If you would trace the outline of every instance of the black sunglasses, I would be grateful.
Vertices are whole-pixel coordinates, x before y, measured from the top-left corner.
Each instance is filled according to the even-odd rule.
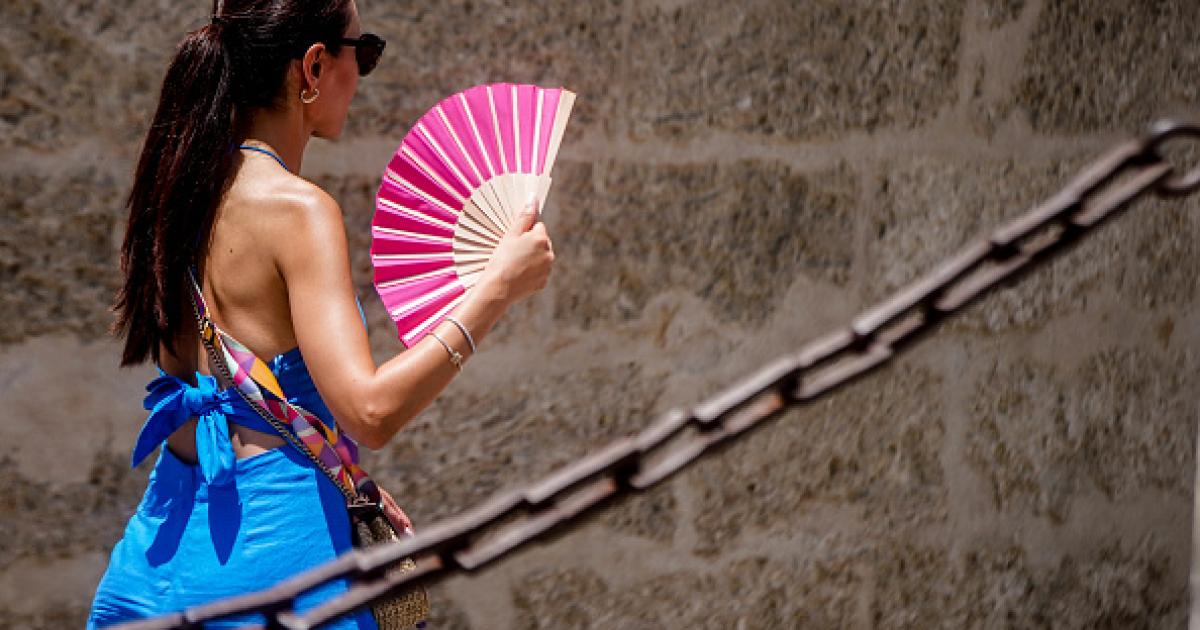
[[[376,67],[387,42],[378,36],[370,33],[363,33],[359,38],[341,38],[336,40],[336,44],[346,45],[354,47],[359,76],[366,76]]]

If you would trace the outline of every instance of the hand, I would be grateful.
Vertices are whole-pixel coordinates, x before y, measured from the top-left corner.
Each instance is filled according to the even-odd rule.
[[[379,487],[382,506],[384,512],[395,528],[403,534],[407,529],[409,533],[413,533],[413,529],[412,522],[406,514],[399,506],[391,495],[386,491]]]
[[[538,207],[535,199],[507,230],[494,250],[484,271],[484,276],[499,285],[498,290],[508,303],[513,303],[545,288],[554,258],[551,242],[546,232],[544,224],[538,220]]]

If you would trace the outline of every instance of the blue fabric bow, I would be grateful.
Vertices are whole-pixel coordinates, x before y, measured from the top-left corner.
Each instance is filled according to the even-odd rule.
[[[233,406],[221,397],[214,377],[196,372],[197,385],[193,386],[175,376],[167,374],[160,368],[160,375],[146,386],[148,393],[143,402],[143,407],[151,412],[140,432],[132,454],[131,466],[135,467],[142,461],[172,433],[194,416],[198,418],[195,441],[200,469],[209,485],[224,486],[232,482],[236,458],[232,448],[226,416],[235,412]]]

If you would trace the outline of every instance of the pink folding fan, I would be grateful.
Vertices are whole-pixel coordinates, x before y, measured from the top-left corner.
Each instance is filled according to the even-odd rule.
[[[377,193],[370,251],[375,272],[374,283],[406,347],[411,347],[458,305],[478,279],[500,237],[528,203],[536,198],[543,207],[551,183],[550,172],[576,95],[562,88],[546,89],[531,85],[499,83],[473,87],[444,99],[418,120],[389,162]]]

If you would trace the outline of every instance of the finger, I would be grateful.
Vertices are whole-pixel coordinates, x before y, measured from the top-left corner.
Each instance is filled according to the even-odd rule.
[[[385,512],[395,528],[399,529],[411,529],[411,522],[405,513],[393,502],[385,505]]]
[[[538,202],[535,198],[524,208],[510,227],[510,233],[520,234],[526,232],[536,223],[539,215],[538,206]]]
[[[412,529],[412,523],[408,516],[400,507],[392,495],[381,489],[381,497],[383,500],[385,511],[390,512],[389,517],[398,528],[408,529]]]
[[[411,533],[413,526],[411,519],[407,515],[404,511],[397,506],[397,510],[399,514],[401,521],[404,525],[404,529],[409,531]]]
[[[381,506],[385,514],[394,527],[401,528],[404,526],[403,519],[400,518],[402,513],[391,495],[381,488],[380,491]]]

